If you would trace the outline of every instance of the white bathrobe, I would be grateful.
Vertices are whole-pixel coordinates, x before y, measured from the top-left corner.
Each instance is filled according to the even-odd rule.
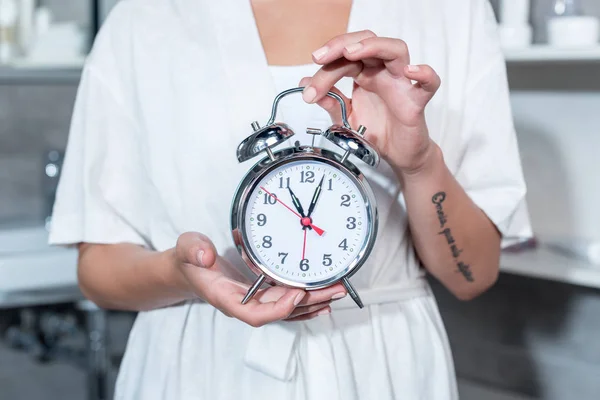
[[[122,0],[110,15],[85,66],[75,108],[65,162],[53,216],[51,242],[57,244],[131,242],[161,251],[173,247],[179,235],[187,231],[202,231],[212,239],[220,253],[242,268],[229,231],[229,206],[237,184],[253,162],[237,164],[235,147],[251,132],[250,121],[267,122],[276,88],[266,61],[249,2],[228,0]],[[269,400],[356,400],[444,400],[457,398],[452,358],[443,324],[411,242],[401,187],[387,164],[372,169],[355,160],[373,185],[381,218],[377,243],[369,260],[352,279],[367,306],[359,311],[348,298],[336,303],[332,315],[301,323],[278,323],[255,329],[227,317],[208,304],[197,301],[139,314],[132,330],[116,387],[116,398],[130,400]],[[354,0],[348,31],[370,29],[381,36],[396,37],[407,41],[413,63],[431,64],[442,78],[442,87],[426,110],[431,137],[441,146],[449,169],[507,239],[531,235],[524,199],[525,189],[510,109],[504,62],[498,44],[492,10],[485,0]],[[289,106],[279,116],[282,121],[295,112]]]

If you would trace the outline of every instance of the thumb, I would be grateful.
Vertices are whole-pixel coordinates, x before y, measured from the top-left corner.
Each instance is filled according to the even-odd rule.
[[[195,232],[188,232],[181,235],[177,241],[176,250],[179,260],[183,263],[191,264],[200,267],[210,268],[215,264],[217,257],[217,251],[211,240],[205,235]]]
[[[417,104],[424,108],[438,90],[441,84],[441,80],[438,74],[434,71],[432,67],[428,65],[407,65],[404,70],[405,77],[416,82],[413,86],[411,92]]]
[[[324,109],[329,115],[333,123],[334,124],[342,125],[342,118],[341,107],[338,101],[330,96],[326,96],[317,102],[320,107]],[[339,95],[344,101],[346,106],[347,112],[347,117],[349,117],[351,110],[352,105],[351,100],[346,97],[340,90],[333,86],[330,90],[332,92]],[[299,86],[303,86],[305,87],[309,85],[311,81],[311,77],[304,77],[300,82]]]

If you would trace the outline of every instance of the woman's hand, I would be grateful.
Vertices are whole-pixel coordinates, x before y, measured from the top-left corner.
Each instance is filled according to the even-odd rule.
[[[227,316],[236,318],[252,326],[257,327],[279,320],[297,321],[310,319],[331,312],[329,305],[333,300],[345,296],[346,292],[342,285],[338,284],[325,289],[307,292],[303,290],[280,287],[273,287],[262,289],[246,304],[242,306],[241,302],[249,287],[231,278],[234,267],[227,261],[218,255],[215,247],[205,235],[190,232],[180,236],[175,249],[175,262],[183,278],[183,287],[193,296],[201,298],[214,306]]]
[[[426,163],[435,146],[429,137],[423,110],[440,86],[440,79],[433,69],[426,65],[410,65],[410,57],[406,43],[398,39],[378,37],[368,30],[337,36],[313,53],[314,62],[324,66],[311,78],[305,78],[300,82],[300,86],[306,86],[302,96],[307,103],[317,103],[329,112],[335,124],[341,122],[339,103],[325,94],[330,90],[342,95],[334,86],[342,77],[352,77],[355,83],[351,101],[344,97],[348,107],[350,124],[355,129],[361,124],[367,127],[366,139],[373,144],[383,158],[398,172],[409,174],[420,170]]]

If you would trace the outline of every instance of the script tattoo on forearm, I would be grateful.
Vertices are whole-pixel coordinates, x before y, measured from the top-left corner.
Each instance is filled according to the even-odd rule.
[[[440,230],[437,234],[444,236],[448,245],[457,267],[457,272],[461,273],[468,282],[474,282],[474,278],[470,266],[459,259],[459,257],[463,250],[459,248],[453,236],[450,227],[446,226],[448,221],[447,216],[444,211],[443,207],[443,203],[446,199],[446,192],[437,192],[432,198],[432,203],[435,205],[438,219],[440,224]]]

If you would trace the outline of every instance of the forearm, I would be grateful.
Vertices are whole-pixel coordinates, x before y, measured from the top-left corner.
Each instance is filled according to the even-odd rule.
[[[500,245],[500,234],[484,212],[473,202],[450,172],[444,162],[442,153],[438,146],[432,143],[431,151],[427,153],[426,159],[419,170],[409,174],[398,172],[399,177],[403,184],[403,191],[406,203],[411,234],[418,254],[426,269],[459,298],[465,300],[472,299],[490,287],[497,279],[499,267]]]
[[[111,245],[89,244],[80,244],[78,272],[79,284],[82,291],[87,297],[101,307],[113,309],[141,311],[163,307],[178,303],[192,297],[187,290],[186,282],[176,267],[176,259],[174,250],[159,252],[148,250],[132,244],[117,244]]]

